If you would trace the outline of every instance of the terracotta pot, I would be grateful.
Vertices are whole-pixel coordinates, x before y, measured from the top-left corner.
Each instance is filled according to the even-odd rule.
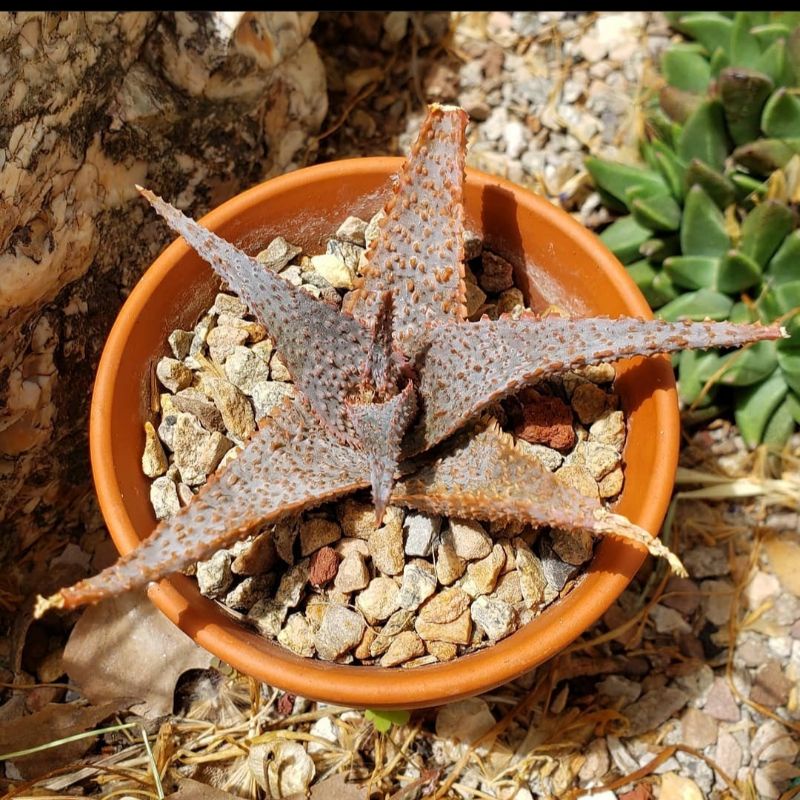
[[[552,657],[595,622],[624,590],[645,558],[643,552],[618,541],[603,540],[584,579],[565,597],[519,631],[491,647],[447,663],[409,670],[343,666],[298,657],[247,629],[199,593],[193,580],[179,574],[150,587],[150,599],[173,621],[202,646],[242,672],[296,694],[345,706],[383,708],[432,706],[493,689]],[[140,470],[144,422],[148,418],[153,364],[167,352],[166,337],[175,328],[191,329],[219,286],[208,265],[180,239],[172,243],[152,265],[126,301],[111,332],[100,363],[92,402],[90,439],[94,478],[103,515],[119,552],[125,554],[152,531],[156,523],[149,501],[149,482]],[[648,305],[621,265],[595,236],[551,203],[499,178],[467,170],[466,199],[468,227],[481,233],[489,247],[515,263],[517,283],[535,307],[554,302],[577,314],[652,316]],[[263,183],[235,197],[204,217],[203,224],[253,254],[280,234],[312,253],[323,251],[323,242],[349,213],[367,218],[380,208],[402,160],[394,158],[364,158],[313,166]],[[678,454],[679,420],[673,373],[667,358],[627,360],[618,367],[617,386],[630,429],[624,454],[625,487],[615,509],[656,534],[669,504]]]

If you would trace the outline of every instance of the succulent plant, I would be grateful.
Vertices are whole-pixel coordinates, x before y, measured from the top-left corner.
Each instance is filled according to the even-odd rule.
[[[793,333],[800,299],[800,237],[797,208],[800,190],[800,14],[784,12],[695,12],[669,14],[673,26],[696,41],[674,44],[663,53],[661,65],[666,84],[660,91],[657,107],[649,109],[641,151],[647,166],[629,166],[590,157],[586,165],[608,206],[630,213],[617,219],[601,234],[662,318],[784,322]],[[736,354],[686,352],[676,357],[681,397],[695,420],[712,418],[730,401],[746,443],[783,445],[800,421],[800,351],[795,340],[760,343]]]
[[[434,513],[580,529],[625,538],[669,558],[678,571],[681,564],[647,532],[562,483],[504,433],[488,412],[494,402],[542,378],[603,361],[699,347],[728,347],[782,336],[779,326],[594,318],[574,319],[525,313],[518,320],[508,316],[471,323],[465,320],[463,183],[467,116],[460,108],[432,106],[394,187],[377,239],[370,245],[362,281],[346,313],[305,293],[149,192],[142,190],[157,212],[203,256],[267,328],[300,393],[272,410],[236,457],[220,470],[179,513],[159,524],[150,537],[108,569],[38,603],[38,614],[53,606],[69,608],[111,596],[186,567],[246,534],[250,530],[371,485],[378,520],[389,501]]]

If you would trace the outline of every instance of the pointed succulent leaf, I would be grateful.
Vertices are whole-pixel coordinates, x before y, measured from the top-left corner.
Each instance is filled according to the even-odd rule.
[[[761,295],[756,304],[762,321],[774,320],[780,318],[791,336],[800,334],[800,315],[798,311],[800,307],[800,279],[783,283],[770,287]]]
[[[678,142],[677,153],[684,161],[688,162],[697,157],[711,168],[721,170],[729,150],[729,141],[722,106],[718,100],[707,100],[700,105],[687,120],[682,129]]]
[[[682,129],[682,125],[673,120],[659,107],[650,108],[647,115],[647,126],[652,129],[654,137],[660,139],[669,147],[676,149]]]
[[[627,267],[628,273],[647,300],[648,304],[653,308],[657,308],[677,296],[678,292],[667,277],[661,271],[657,271],[648,259],[643,259]]]
[[[762,443],[768,446],[779,449],[783,448],[788,442],[795,430],[795,423],[792,412],[792,406],[791,402],[787,396],[774,412],[767,423],[761,438]]]
[[[266,328],[299,390],[305,395],[315,412],[341,438],[352,439],[353,431],[343,410],[345,397],[359,385],[366,365],[369,337],[367,331],[355,320],[286,281],[228,242],[212,233],[149,191],[139,190],[176,233],[180,234],[214,269],[242,299],[254,315]]]
[[[632,201],[631,208],[634,217],[640,224],[653,230],[671,232],[679,229],[681,217],[681,209],[671,194],[664,193],[662,194],[640,197]]]
[[[678,360],[678,388],[680,400],[685,404],[701,408],[710,404],[714,398],[714,393],[707,388],[708,381],[720,371],[721,361],[718,352],[701,352],[688,350],[680,353]]]
[[[730,19],[716,12],[706,12],[684,17],[681,21],[681,30],[688,34],[701,43],[708,52],[712,53],[718,48],[727,49],[730,45],[733,24]]]
[[[787,56],[787,48],[785,39],[779,39],[766,48],[756,63],[756,68],[760,71],[767,75],[777,84],[793,84],[793,78],[791,68]]]
[[[651,262],[655,264],[660,264],[668,257],[680,254],[680,240],[678,235],[669,235],[656,238],[649,239],[640,246],[639,253],[644,256]]]
[[[371,484],[377,524],[381,522],[390,497],[400,456],[401,442],[417,411],[417,399],[413,384],[409,381],[403,390],[385,402],[349,403],[347,409],[369,464]]]
[[[431,330],[416,363],[422,412],[418,428],[410,433],[408,454],[427,449],[442,440],[488,405],[547,375],[560,374],[577,367],[641,355],[645,356],[691,348],[732,347],[759,340],[781,338],[781,328],[756,325],[739,326],[728,323],[671,323],[660,320],[645,321],[634,318],[609,319],[605,318],[568,319],[554,316],[538,318],[529,313],[516,320],[506,317],[465,325],[441,325]]]
[[[780,88],[772,94],[765,104],[761,116],[761,127],[767,136],[779,139],[800,135],[800,97],[789,92],[784,88]]]
[[[675,299],[680,295],[678,289],[674,284],[666,273],[662,268],[654,277],[650,294],[653,299],[652,308],[658,308]]]
[[[522,521],[538,527],[545,525],[572,530],[590,530],[598,534],[615,536],[637,542],[655,555],[667,557],[674,571],[684,573],[680,561],[648,533],[624,518],[608,511],[597,501],[582,495],[547,471],[536,458],[521,450],[510,434],[502,432],[493,420],[481,420],[470,436],[460,436],[437,460],[398,482],[392,501],[427,512],[506,522]]]
[[[720,259],[708,256],[695,256],[690,255],[667,258],[663,266],[665,272],[676,285],[686,289],[718,289],[718,280],[720,264]]]
[[[796,349],[787,349],[777,348],[777,362],[786,383],[794,391],[800,393],[800,350]]]
[[[407,354],[414,353],[416,338],[427,322],[446,319],[457,320],[466,318],[463,258],[464,207],[463,202],[466,114],[461,108],[432,105],[421,127],[419,136],[402,168],[394,191],[384,210],[386,215],[380,224],[379,234],[366,253],[366,263],[354,312],[357,317],[368,319],[375,315],[378,292],[392,291],[394,298],[394,335]]]
[[[680,237],[682,253],[686,256],[699,256],[715,258],[723,255],[731,245],[723,214],[700,185],[695,185],[688,191],[681,221]]]
[[[791,28],[784,22],[773,21],[763,25],[754,26],[750,31],[757,39],[762,48],[768,48],[778,40],[787,38],[791,32]]]
[[[263,427],[253,435],[244,449],[204,485],[190,503],[169,519],[162,521],[147,539],[100,574],[61,591],[40,607],[40,613],[52,606],[70,608],[100,600],[140,586],[182,569],[240,538],[256,527],[299,512],[304,509],[355,491],[369,484],[369,471],[365,459],[348,447],[337,442],[297,400],[286,400],[262,422]]]
[[[757,39],[751,32],[751,28],[762,20],[766,23],[767,19],[758,17],[758,12],[751,12],[739,11],[734,18],[731,36],[730,51],[731,63],[737,66],[753,68],[760,57],[761,49]]]
[[[694,185],[700,185],[708,195],[720,209],[725,209],[735,201],[735,187],[728,177],[721,173],[708,167],[705,163],[694,158],[685,171],[685,184],[687,189]]]
[[[648,193],[656,194],[665,192],[669,189],[659,174],[654,171],[594,157],[590,157],[585,160],[586,167],[597,186],[622,202],[627,203],[626,191],[634,187],[640,187]]]
[[[396,349],[393,339],[393,294],[387,291],[380,294],[376,310],[376,314],[372,322],[372,334],[367,363],[364,385],[372,388],[381,399],[389,397],[395,393],[400,382],[401,374],[407,369],[406,361],[401,352]]]
[[[723,70],[720,74],[717,84],[728,127],[735,144],[740,145],[751,141],[759,136],[762,110],[774,86],[770,77],[762,72],[737,66],[733,66]]]
[[[672,195],[677,201],[682,201],[685,193],[685,185],[686,165],[679,159],[675,153],[662,142],[657,140],[653,144],[652,148],[654,161],[669,187]]]
[[[719,377],[719,384],[735,386],[748,386],[756,383],[768,377],[778,365],[777,349],[774,342],[764,341],[755,343],[747,348],[733,352],[721,358],[721,365],[724,370]]]
[[[767,269],[771,281],[777,284],[796,280],[800,272],[797,267],[800,263],[800,228],[787,235],[784,240],[769,262]]]
[[[800,138],[783,139],[763,138],[740,146],[735,149],[732,155],[735,162],[745,168],[759,175],[766,175],[778,169],[782,169],[796,153],[800,153]]]
[[[766,194],[768,189],[767,183],[752,177],[749,174],[737,171],[733,171],[728,176],[736,191],[738,201],[748,206],[752,205],[754,199],[762,196]]]
[[[751,211],[741,225],[741,238],[739,244],[741,251],[762,266],[766,265],[786,237],[792,231],[793,217],[791,210],[785,205],[774,200],[766,200]]]
[[[800,23],[792,32],[787,42],[787,49],[786,51],[788,63],[790,70],[793,75],[793,80],[795,84],[800,83]]]
[[[742,436],[749,447],[753,447],[759,443],[769,420],[776,409],[783,401],[788,391],[786,382],[780,370],[776,370],[772,375],[763,381],[745,389],[737,395],[735,410],[735,420]]]
[[[720,260],[719,271],[715,288],[722,292],[729,293],[738,293],[759,283],[762,277],[761,268],[757,262],[746,253],[740,250],[731,249]]]
[[[668,84],[683,91],[701,94],[705,94],[708,88],[711,77],[709,61],[698,50],[697,45],[689,44],[678,44],[666,49],[661,56],[661,70]]]
[[[733,305],[733,301],[727,296],[717,291],[706,289],[701,289],[695,292],[683,294],[665,305],[658,312],[658,317],[669,321],[686,320],[694,320],[698,321],[708,319],[721,321],[727,318]]]
[[[712,54],[710,60],[710,67],[712,78],[718,78],[722,71],[730,65],[730,58],[727,49],[719,47]]]
[[[652,235],[652,230],[640,224],[633,216],[629,215],[618,219],[612,223],[601,233],[600,238],[606,246],[623,264],[627,264],[638,257],[640,248]]]
[[[800,396],[792,390],[790,390],[787,395],[785,402],[795,423],[800,425]]]

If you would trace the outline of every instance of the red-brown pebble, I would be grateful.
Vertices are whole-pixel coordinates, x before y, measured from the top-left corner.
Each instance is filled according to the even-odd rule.
[[[515,434],[520,438],[532,444],[541,444],[561,451],[568,450],[574,446],[576,437],[572,425],[572,410],[562,401],[556,397],[541,396],[537,399],[525,404],[522,409],[522,420],[515,429]]]
[[[320,587],[335,577],[338,569],[338,556],[334,549],[326,545],[312,555],[310,561],[309,582],[316,587]]]

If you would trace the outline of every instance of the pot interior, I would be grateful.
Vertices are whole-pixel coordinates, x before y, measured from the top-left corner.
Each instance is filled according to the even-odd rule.
[[[644,559],[643,552],[625,543],[608,539],[600,543],[588,573],[570,593],[517,632],[489,648],[448,663],[409,670],[342,666],[301,658],[259,636],[212,601],[201,597],[193,581],[179,574],[150,588],[151,599],[174,621],[202,645],[243,672],[298,694],[343,705],[408,708],[438,704],[494,688],[551,657],[594,622],[624,589]],[[93,469],[101,507],[117,548],[124,554],[151,533],[156,523],[149,501],[149,480],[142,474],[140,460],[144,442],[143,422],[154,419],[158,396],[154,365],[167,351],[166,337],[176,328],[191,329],[220,287],[209,266],[180,239],[169,246],[143,277],[122,309],[104,351],[93,398],[91,437]],[[546,201],[497,178],[468,170],[466,205],[468,228],[482,235],[486,246],[514,263],[516,283],[536,310],[555,303],[576,315],[652,316],[646,302],[620,265],[593,234]],[[375,158],[320,165],[263,183],[227,202],[201,221],[254,256],[279,234],[311,254],[324,251],[324,242],[349,214],[368,218],[382,207],[400,160]],[[669,502],[678,450],[678,418],[672,370],[666,357],[619,363],[616,385],[629,426],[624,458],[625,484],[616,509],[652,532],[657,532]]]

